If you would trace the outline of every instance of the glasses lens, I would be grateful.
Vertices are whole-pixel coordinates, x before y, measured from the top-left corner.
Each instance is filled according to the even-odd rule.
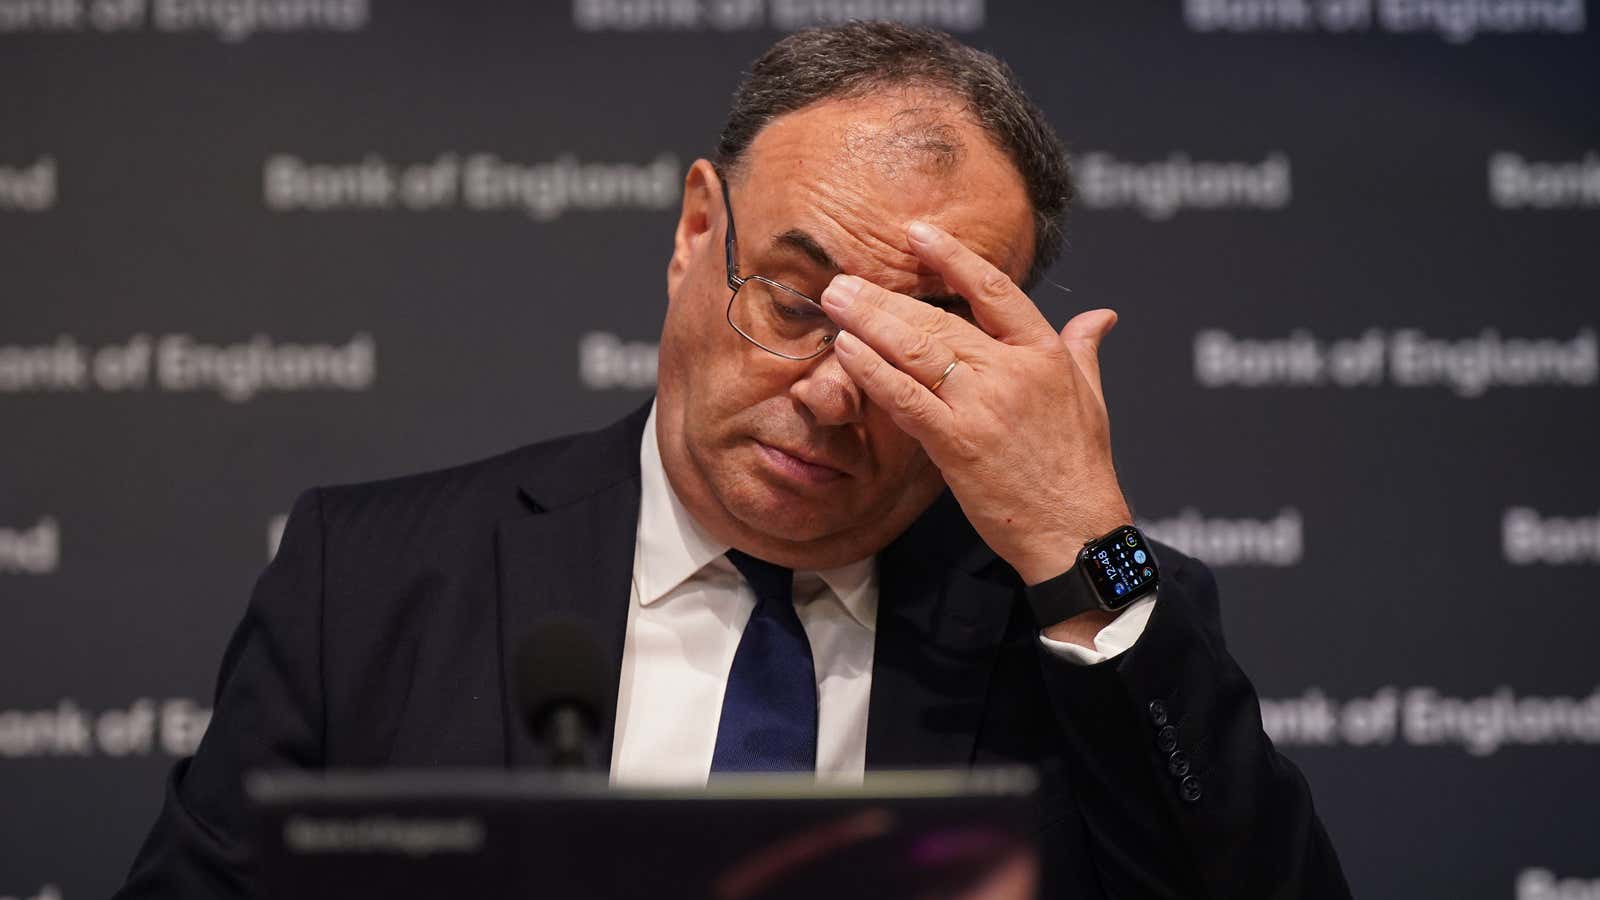
[[[802,295],[780,285],[757,278],[751,278],[743,284],[734,297],[729,311],[732,324],[747,337],[771,352],[794,358],[808,358],[823,351],[837,335],[839,329],[827,317],[820,307]]]

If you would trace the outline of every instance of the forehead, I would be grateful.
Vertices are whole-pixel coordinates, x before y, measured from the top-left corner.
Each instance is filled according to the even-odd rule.
[[[901,89],[860,98],[823,101],[774,119],[750,144],[734,194],[737,205],[741,251],[752,241],[751,252],[784,251],[784,245],[772,246],[773,236],[797,229],[812,239],[844,270],[897,290],[938,285],[939,281],[910,251],[904,230],[911,221],[924,220],[942,227],[1013,278],[1020,278],[1033,258],[1032,214],[1020,173],[956,100],[935,94]]]

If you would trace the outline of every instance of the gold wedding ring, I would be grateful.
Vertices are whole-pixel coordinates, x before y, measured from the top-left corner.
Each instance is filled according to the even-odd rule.
[[[956,367],[959,360],[959,358],[952,360],[945,368],[939,377],[929,388],[929,392],[936,393]]]

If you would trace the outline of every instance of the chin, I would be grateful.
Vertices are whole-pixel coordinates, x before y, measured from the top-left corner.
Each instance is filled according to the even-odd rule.
[[[942,488],[942,483],[925,485],[923,477],[893,485],[851,476],[821,484],[809,484],[776,471],[751,439],[740,436],[710,454],[689,448],[711,500],[728,516],[744,528],[780,543],[817,552],[827,546],[829,558],[842,552],[850,561],[881,547],[852,545],[864,542],[869,545],[904,528]]]
[[[818,497],[806,497],[779,488],[758,477],[746,477],[739,479],[721,494],[723,505],[732,516],[751,529],[779,540],[799,543],[817,540],[850,528],[843,506]]]

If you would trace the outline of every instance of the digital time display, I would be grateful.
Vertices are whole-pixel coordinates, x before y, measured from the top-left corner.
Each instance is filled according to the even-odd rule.
[[[1159,569],[1152,549],[1134,527],[1125,527],[1085,548],[1080,555],[1080,562],[1103,602],[1113,609],[1120,609],[1152,591],[1157,586]]]

